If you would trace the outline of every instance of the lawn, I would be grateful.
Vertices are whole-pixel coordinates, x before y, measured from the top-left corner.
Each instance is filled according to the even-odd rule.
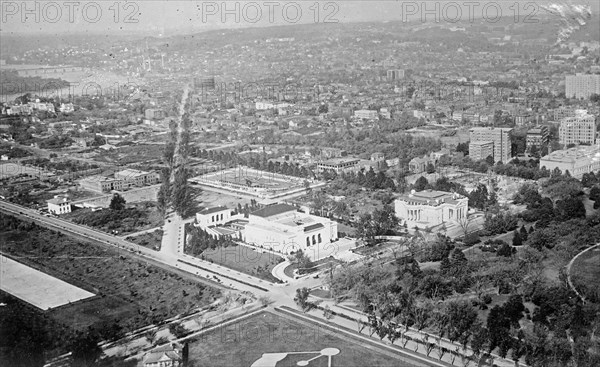
[[[249,247],[240,245],[224,247],[213,249],[206,249],[200,256],[201,259],[247,274],[254,276],[273,283],[281,283],[281,281],[272,275],[272,269],[279,263],[284,261],[282,257],[268,252],[262,253]]]
[[[156,251],[160,251],[163,235],[163,229],[157,229],[154,231],[145,233],[138,235],[126,237],[126,240],[134,243],[138,245],[146,247],[152,249]]]
[[[600,248],[595,248],[595,249],[587,251],[576,259],[571,268],[571,278],[574,285],[583,296],[591,299],[600,300],[600,282],[597,280],[600,279]]]
[[[196,341],[190,344],[189,357],[194,366],[199,367],[224,366],[251,366],[260,359],[264,362],[269,356],[263,354],[276,353],[270,357],[279,361],[272,364],[264,363],[258,365],[275,367],[293,366],[328,367],[328,354],[332,355],[332,366],[355,366],[359,367],[392,366],[401,366],[402,362],[389,354],[351,338],[334,335],[331,331],[290,318],[277,315],[267,311],[263,311],[252,317],[231,325],[219,328],[215,331],[198,337]],[[300,362],[311,360],[307,363]]]
[[[281,281],[272,275],[272,269],[278,264],[284,261],[281,256],[268,252],[255,249],[249,246],[239,245],[232,240],[227,238],[214,239],[204,231],[198,228],[194,228],[192,223],[185,224],[186,244],[184,248],[184,252],[189,255],[226,267],[239,272],[254,276],[273,283],[281,283]]]
[[[220,295],[218,290],[191,280],[186,274],[174,273],[138,260],[127,254],[86,241],[73,239],[65,235],[2,215],[0,219],[0,243],[3,243],[3,251],[13,256],[26,265],[98,295],[92,298],[53,309],[48,314],[57,321],[76,329],[84,329],[90,326],[98,327],[105,323],[116,321],[126,329],[133,329],[163,320],[181,313],[185,313],[214,301]]]

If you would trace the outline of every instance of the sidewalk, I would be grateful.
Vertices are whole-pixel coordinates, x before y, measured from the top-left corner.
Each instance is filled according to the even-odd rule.
[[[410,338],[420,340],[427,338],[428,342],[440,345],[450,351],[456,351],[463,352],[462,346],[457,343],[452,342],[445,338],[438,339],[437,336],[411,328],[410,327],[406,333]],[[347,308],[341,308],[332,301],[326,300],[322,300],[320,306],[327,306],[336,313],[348,316],[356,320],[360,320],[366,323],[368,318],[362,313],[358,311],[353,311]],[[393,344],[421,354],[425,356],[427,354],[423,343],[418,343],[412,340],[407,340],[402,338],[395,341]],[[358,323],[339,316],[333,316],[335,317],[328,321],[358,332]],[[436,348],[430,352],[430,356],[438,359],[451,365],[460,365],[462,361],[457,356],[452,364],[452,356],[448,351],[439,359],[439,350]],[[492,353],[493,363],[499,367],[515,367],[515,362],[501,357]],[[323,311],[318,309],[307,312],[312,316],[323,318]],[[360,333],[368,335],[369,329],[367,325]],[[473,351],[469,348],[466,348],[468,355],[472,355]],[[386,336],[383,340],[390,343]],[[519,366],[527,366],[523,363],[519,363]],[[375,333],[373,337],[377,337]]]
[[[279,279],[285,283],[290,283],[290,282],[294,281],[294,279],[289,277],[285,274],[284,269],[291,264],[288,260],[285,261],[276,265],[272,270],[272,275],[278,279]]]

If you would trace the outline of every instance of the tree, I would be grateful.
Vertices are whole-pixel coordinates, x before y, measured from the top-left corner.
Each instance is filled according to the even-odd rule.
[[[420,176],[416,181],[413,187],[417,191],[423,191],[429,184],[428,180],[423,176]]]
[[[182,349],[182,367],[188,367],[189,359],[189,344],[186,340]]]
[[[126,200],[119,194],[115,193],[112,198],[109,207],[112,210],[121,210],[125,209],[126,204]]]
[[[87,332],[78,332],[72,339],[70,344],[71,356],[73,360],[73,367],[89,367],[94,366],[99,357],[102,355],[102,349],[98,344],[100,341],[99,335],[89,328]]]
[[[471,306],[470,302],[464,301],[449,301],[444,306],[444,311],[448,317],[448,321],[445,325],[446,329],[446,334],[451,341],[457,340],[464,336],[467,333],[469,333],[474,323],[477,319],[477,311]]]
[[[458,152],[462,152],[465,156],[469,155],[469,142],[464,142],[466,143],[461,143],[457,144],[456,151]]]
[[[312,305],[309,301],[308,303],[308,298],[310,293],[308,288],[304,287],[305,288],[298,288],[296,291],[296,295],[294,299],[294,300],[299,307],[305,312],[309,310]]]
[[[528,232],[524,224],[519,231],[520,233],[521,241],[523,242],[527,241],[528,237]]]
[[[487,206],[488,198],[488,191],[486,186],[480,183],[475,190],[473,190],[469,196],[469,206],[483,210]]]
[[[299,271],[301,274],[303,270],[309,269],[313,267],[313,264],[309,257],[304,253],[302,249],[299,249],[294,255],[294,261],[297,265]]]
[[[513,233],[513,237],[512,244],[514,246],[521,246],[523,242],[521,235],[521,232],[515,229]]]
[[[435,166],[430,162],[429,162],[426,167],[426,172],[429,174],[431,174],[435,172]]]

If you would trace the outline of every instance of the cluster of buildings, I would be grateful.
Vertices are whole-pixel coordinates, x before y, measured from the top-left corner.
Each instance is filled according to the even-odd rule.
[[[1,113],[3,115],[30,115],[37,111],[43,112],[44,111],[52,113],[56,113],[56,109],[54,104],[49,102],[42,102],[38,99],[34,100],[36,101],[31,101],[26,104],[15,104],[4,106],[2,106]],[[70,113],[74,111],[74,105],[71,103],[61,103],[58,109],[61,113]]]

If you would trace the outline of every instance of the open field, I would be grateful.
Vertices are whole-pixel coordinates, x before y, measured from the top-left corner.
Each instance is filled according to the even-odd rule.
[[[98,295],[93,298],[60,307],[49,311],[49,315],[57,321],[76,329],[99,326],[104,323],[116,321],[127,329],[133,329],[163,320],[181,313],[185,313],[212,302],[220,295],[216,289],[195,282],[186,277],[143,262],[133,258],[127,253],[121,253],[87,241],[73,239],[62,234],[20,221],[12,217],[1,215],[0,220],[0,241],[6,254],[31,267]]]
[[[597,247],[584,253],[576,259],[571,268],[571,278],[574,285],[583,296],[591,299],[600,300],[600,282],[598,281],[600,278],[600,248]]]
[[[240,245],[236,246],[230,246],[226,248],[222,247],[214,249],[209,249],[203,252],[199,257],[204,260],[250,275],[275,283],[280,283],[281,281],[273,276],[271,272],[274,267],[283,260],[280,256],[272,254],[267,252],[261,253],[249,247]]]
[[[2,265],[0,277],[0,289],[13,295],[43,310],[54,308],[94,296],[94,294],[36,270],[4,256],[0,255],[0,261]]]
[[[259,366],[263,367],[304,366],[314,367],[341,366],[373,367],[378,366],[402,366],[402,362],[387,353],[350,338],[334,335],[331,331],[290,318],[264,311],[252,317],[201,336],[194,343],[190,343],[189,359],[197,366]]]

